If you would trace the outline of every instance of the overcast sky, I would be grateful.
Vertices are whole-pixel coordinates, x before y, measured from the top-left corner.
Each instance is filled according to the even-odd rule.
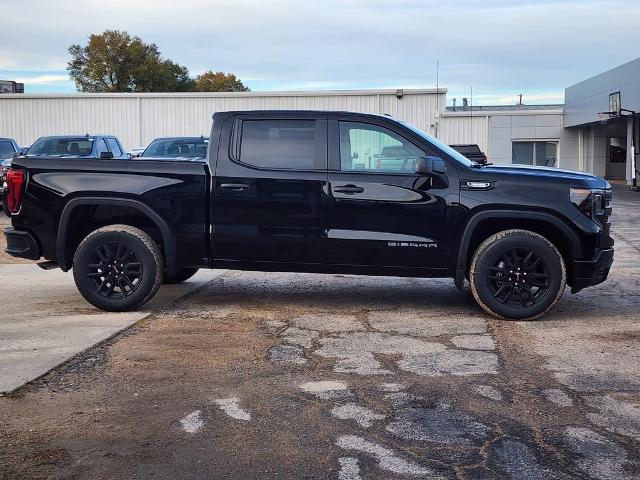
[[[67,47],[73,43],[85,44],[88,35],[108,28],[125,30],[157,45],[164,56],[188,67],[193,76],[209,69],[235,73],[253,90],[387,88],[434,87],[436,82],[436,60],[440,61],[439,86],[449,88],[448,98],[468,96],[473,86],[474,104],[516,103],[518,93],[523,93],[524,103],[562,103],[564,87],[638,57],[640,38],[640,1],[427,0],[108,0],[1,0],[0,78],[24,82],[27,92],[71,92],[76,90],[65,69],[68,58]]]

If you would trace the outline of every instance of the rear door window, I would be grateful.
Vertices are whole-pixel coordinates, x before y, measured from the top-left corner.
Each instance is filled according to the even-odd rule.
[[[322,160],[317,153],[319,137],[315,120],[242,120],[239,160],[247,165],[268,169],[323,170],[327,167],[322,164]]]

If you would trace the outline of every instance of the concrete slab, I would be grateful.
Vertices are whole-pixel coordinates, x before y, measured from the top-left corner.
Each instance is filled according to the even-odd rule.
[[[0,337],[0,393],[11,392],[85,350],[127,328],[145,317],[180,298],[224,272],[220,270],[202,270],[188,281],[178,285],[162,286],[155,297],[138,311],[122,313],[109,313],[96,309],[85,301],[76,289],[71,272],[66,273],[59,270],[44,271],[35,265],[0,265]]]

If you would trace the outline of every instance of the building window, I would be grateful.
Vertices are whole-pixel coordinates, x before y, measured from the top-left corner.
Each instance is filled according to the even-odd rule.
[[[512,144],[512,162],[515,164],[521,164],[552,167],[555,167],[557,161],[558,141],[514,141]]]

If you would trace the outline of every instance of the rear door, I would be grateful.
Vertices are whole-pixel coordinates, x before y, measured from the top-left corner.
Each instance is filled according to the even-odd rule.
[[[417,141],[408,139],[407,133],[394,122],[385,123],[383,119],[347,117],[329,121],[329,177],[331,197],[328,230],[328,264],[373,267],[397,267],[406,272],[413,268],[417,269],[438,270],[446,267],[454,244],[456,205],[458,201],[457,170],[448,163],[446,176],[426,177],[415,173],[415,162],[419,157],[438,154],[417,145]]]
[[[213,226],[212,245],[214,259],[237,262],[324,263],[326,255],[326,237],[323,233],[327,223],[327,120],[322,116],[303,114],[294,118],[281,115],[256,114],[228,117],[223,124],[213,185],[212,222]]]

